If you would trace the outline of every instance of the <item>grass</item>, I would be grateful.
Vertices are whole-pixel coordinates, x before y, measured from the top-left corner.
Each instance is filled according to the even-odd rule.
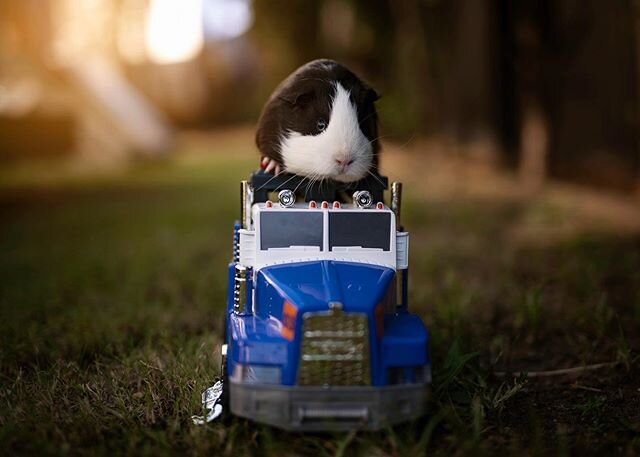
[[[237,183],[255,164],[252,156],[224,154],[136,167],[133,171],[93,181],[69,181],[46,186],[6,185],[0,192],[0,444],[3,455],[60,454],[157,454],[366,456],[460,455],[527,454],[632,454],[640,451],[640,329],[640,236],[605,233],[584,233],[563,241],[530,245],[515,242],[510,232],[514,225],[565,220],[562,210],[524,200],[464,198],[425,200],[418,182],[406,182],[405,223],[412,233],[411,305],[425,319],[431,331],[435,375],[428,417],[378,433],[306,434],[287,433],[238,419],[194,427],[189,417],[199,413],[199,394],[217,375],[225,291],[225,267],[230,255],[232,222],[237,212]],[[618,362],[612,367],[565,376],[526,377],[526,373],[599,363]]]

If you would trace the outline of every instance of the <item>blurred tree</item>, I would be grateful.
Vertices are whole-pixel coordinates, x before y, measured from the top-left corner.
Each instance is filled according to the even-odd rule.
[[[609,2],[605,7],[595,0],[582,1],[568,0],[551,1],[525,0],[514,2],[499,0],[500,21],[501,77],[506,84],[501,91],[501,125],[508,162],[518,166],[524,184],[532,188],[538,187],[546,175],[623,189],[632,189],[640,172],[638,137],[638,71],[633,28],[633,5],[631,1]]]
[[[640,196],[640,0],[634,0],[634,12],[635,49],[635,74],[636,78],[635,107],[635,113],[634,120],[636,136],[636,160],[639,165],[636,168],[636,194]]]
[[[303,0],[254,0],[255,22],[250,33],[257,43],[260,49],[262,72],[263,77],[259,83],[260,87],[260,92],[265,100],[278,83],[288,75],[295,68],[305,62],[318,57],[319,41],[319,11],[321,2],[311,2]]]
[[[383,138],[402,142],[416,135],[435,135],[458,147],[450,149],[492,158],[499,154],[502,162],[518,170],[525,186],[536,189],[548,175],[630,190],[640,180],[640,0],[620,0],[604,4],[596,0],[482,0],[471,2],[460,0],[253,0],[246,8],[253,8],[255,19],[249,33],[229,39],[210,39],[198,56],[184,63],[159,66],[149,64],[142,31],[149,4],[147,0],[43,1],[27,0],[19,3],[1,2],[0,59],[11,62],[15,53],[5,51],[15,44],[34,67],[46,68],[51,56],[86,56],[89,48],[116,62],[121,55],[128,80],[184,125],[256,121],[261,107],[278,83],[299,65],[316,58],[327,57],[341,61],[369,81],[382,96],[378,104]],[[68,17],[68,25],[61,28],[49,22],[47,8]],[[208,6],[218,12],[216,1]]]
[[[392,88],[391,92],[396,99],[397,104],[393,118],[395,122],[390,126],[399,132],[414,132],[418,130],[425,131],[430,127],[434,130],[438,109],[433,105],[435,100],[432,79],[429,73],[427,39],[424,26],[423,5],[417,0],[408,0],[399,2],[390,0],[389,4],[393,19],[394,38],[392,42],[393,46],[389,63],[394,67],[391,73],[392,81]]]

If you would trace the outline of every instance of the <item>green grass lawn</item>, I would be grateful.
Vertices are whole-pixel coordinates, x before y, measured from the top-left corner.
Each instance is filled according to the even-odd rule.
[[[218,155],[199,160],[141,166],[118,177],[33,188],[5,187],[0,192],[0,449],[3,455],[92,454],[327,455],[412,455],[509,454],[632,454],[640,450],[640,236],[586,233],[563,241],[528,246],[512,241],[511,227],[533,219],[564,217],[555,210],[521,200],[427,200],[407,181],[404,221],[411,233],[411,308],[423,316],[431,331],[434,381],[428,417],[377,433],[307,435],[287,433],[238,419],[201,426],[192,425],[190,415],[200,413],[200,394],[218,374],[227,263],[231,253],[232,222],[237,215],[238,183],[251,170],[255,157]],[[609,364],[583,372],[555,373],[548,371],[603,363]]]

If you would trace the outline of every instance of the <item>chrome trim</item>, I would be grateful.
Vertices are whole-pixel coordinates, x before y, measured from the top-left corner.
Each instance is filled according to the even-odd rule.
[[[366,421],[369,417],[369,409],[366,407],[357,407],[338,409],[328,409],[320,407],[299,407],[298,412],[301,422],[304,422],[309,420],[328,419],[338,420],[342,419],[358,421]]]
[[[298,373],[298,384],[307,386],[314,385],[371,385],[369,342],[369,332],[367,315],[363,313],[343,313],[341,303],[331,303],[328,311],[308,312],[303,315],[303,334]]]
[[[392,183],[391,190],[391,210],[395,213],[396,219],[396,230],[400,230],[401,222],[401,214],[402,192],[402,183],[396,181]]]
[[[279,191],[278,195],[279,203],[282,207],[287,208],[292,207],[296,201],[296,197],[294,191],[287,189]]]
[[[395,213],[396,221],[396,230],[401,230],[401,217],[402,195],[402,182],[394,181],[391,186],[391,210]],[[406,295],[404,275],[406,275],[406,270],[398,270],[396,273],[396,302],[398,307],[406,306],[404,299]]]
[[[355,206],[362,208],[370,208],[373,204],[373,198],[370,192],[365,190],[362,190],[354,192],[353,197],[353,202]]]
[[[251,314],[253,310],[249,309],[248,290],[247,282],[251,279],[251,268],[238,264],[235,265],[234,288],[233,296],[234,302],[234,312],[241,314]]]
[[[249,193],[249,186],[248,181],[244,180],[240,182],[240,200],[241,208],[240,221],[242,229],[248,229],[247,219],[248,220],[249,203],[248,199]]]

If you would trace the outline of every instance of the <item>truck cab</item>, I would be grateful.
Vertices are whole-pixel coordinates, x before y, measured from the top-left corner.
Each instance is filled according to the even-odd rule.
[[[229,405],[233,414],[289,430],[344,430],[359,428],[374,430],[422,416],[431,375],[427,331],[421,319],[408,311],[406,296],[408,257],[408,234],[399,225],[399,206],[393,210],[382,202],[383,188],[356,188],[352,201],[314,200],[328,195],[307,192],[302,199],[295,193],[296,183],[272,178],[266,186],[264,176],[259,174],[241,185],[241,220],[234,229],[234,258],[230,265],[225,345],[223,349]],[[337,196],[344,189],[331,189]],[[386,179],[378,182],[386,186]]]

